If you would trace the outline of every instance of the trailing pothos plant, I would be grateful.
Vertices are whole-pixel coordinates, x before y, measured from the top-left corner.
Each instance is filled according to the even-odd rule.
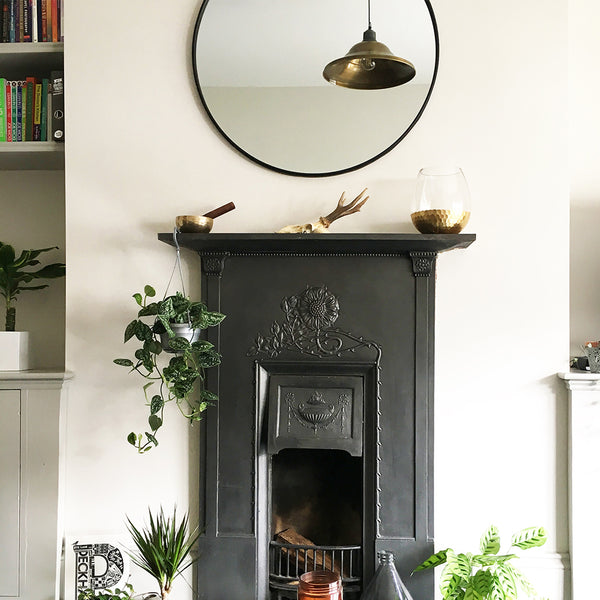
[[[513,535],[508,553],[500,554],[500,539],[498,530],[495,526],[492,526],[482,535],[478,554],[466,553],[458,553],[451,548],[435,553],[416,568],[414,572],[436,567],[445,564],[440,579],[440,591],[444,600],[517,600],[520,588],[528,598],[540,598],[532,585],[523,574],[511,561],[519,556],[509,551],[513,548],[526,549],[541,546],[546,542],[547,536],[543,527],[532,527],[521,530]]]
[[[209,311],[204,303],[191,300],[179,292],[160,301],[152,301],[156,294],[152,286],[146,284],[143,294],[137,293],[132,296],[139,307],[137,317],[127,325],[124,334],[124,343],[134,338],[138,343],[138,347],[134,352],[135,361],[128,358],[118,358],[112,361],[118,365],[130,368],[130,372],[140,375],[146,382],[143,389],[149,411],[148,424],[150,430],[143,433],[130,432],[126,440],[142,454],[158,445],[157,432],[163,425],[165,406],[171,402],[175,403],[185,418],[192,422],[201,420],[203,412],[219,398],[204,387],[206,369],[220,364],[221,356],[210,342],[203,340],[191,341],[174,333],[172,323],[188,323],[191,330],[203,330],[221,323],[225,316],[221,313]],[[166,358],[161,340],[166,335],[170,352],[175,353]]]

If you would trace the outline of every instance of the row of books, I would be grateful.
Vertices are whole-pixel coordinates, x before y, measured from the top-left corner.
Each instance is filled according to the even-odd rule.
[[[0,142],[43,141],[53,140],[60,142],[64,141],[64,88],[62,71],[53,71],[48,78],[38,79],[34,77],[28,77],[23,80],[10,80],[0,77]]]
[[[56,42],[63,41],[63,0],[0,0],[0,28],[1,36],[0,41],[5,43],[16,42]]]

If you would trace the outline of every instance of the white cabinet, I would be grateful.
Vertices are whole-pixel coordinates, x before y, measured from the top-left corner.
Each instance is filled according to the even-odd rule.
[[[61,398],[66,377],[63,372],[22,371],[18,372],[0,372],[0,541],[0,599],[5,600],[51,600],[58,597],[60,546],[61,540],[57,533],[60,519],[59,492],[61,429]]]

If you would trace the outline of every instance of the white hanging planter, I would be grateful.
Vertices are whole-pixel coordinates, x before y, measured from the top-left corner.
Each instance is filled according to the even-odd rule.
[[[15,331],[0,331],[0,371],[20,371],[29,369],[29,332]]]

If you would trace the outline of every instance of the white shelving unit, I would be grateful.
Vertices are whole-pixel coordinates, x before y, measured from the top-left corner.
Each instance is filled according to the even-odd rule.
[[[0,43],[0,75],[8,79],[19,79],[27,76],[48,77],[51,70],[62,70],[64,66],[64,46],[63,42],[55,43],[46,42],[42,43]],[[64,170],[64,144],[50,141],[48,142],[10,142],[0,143],[0,170]]]

